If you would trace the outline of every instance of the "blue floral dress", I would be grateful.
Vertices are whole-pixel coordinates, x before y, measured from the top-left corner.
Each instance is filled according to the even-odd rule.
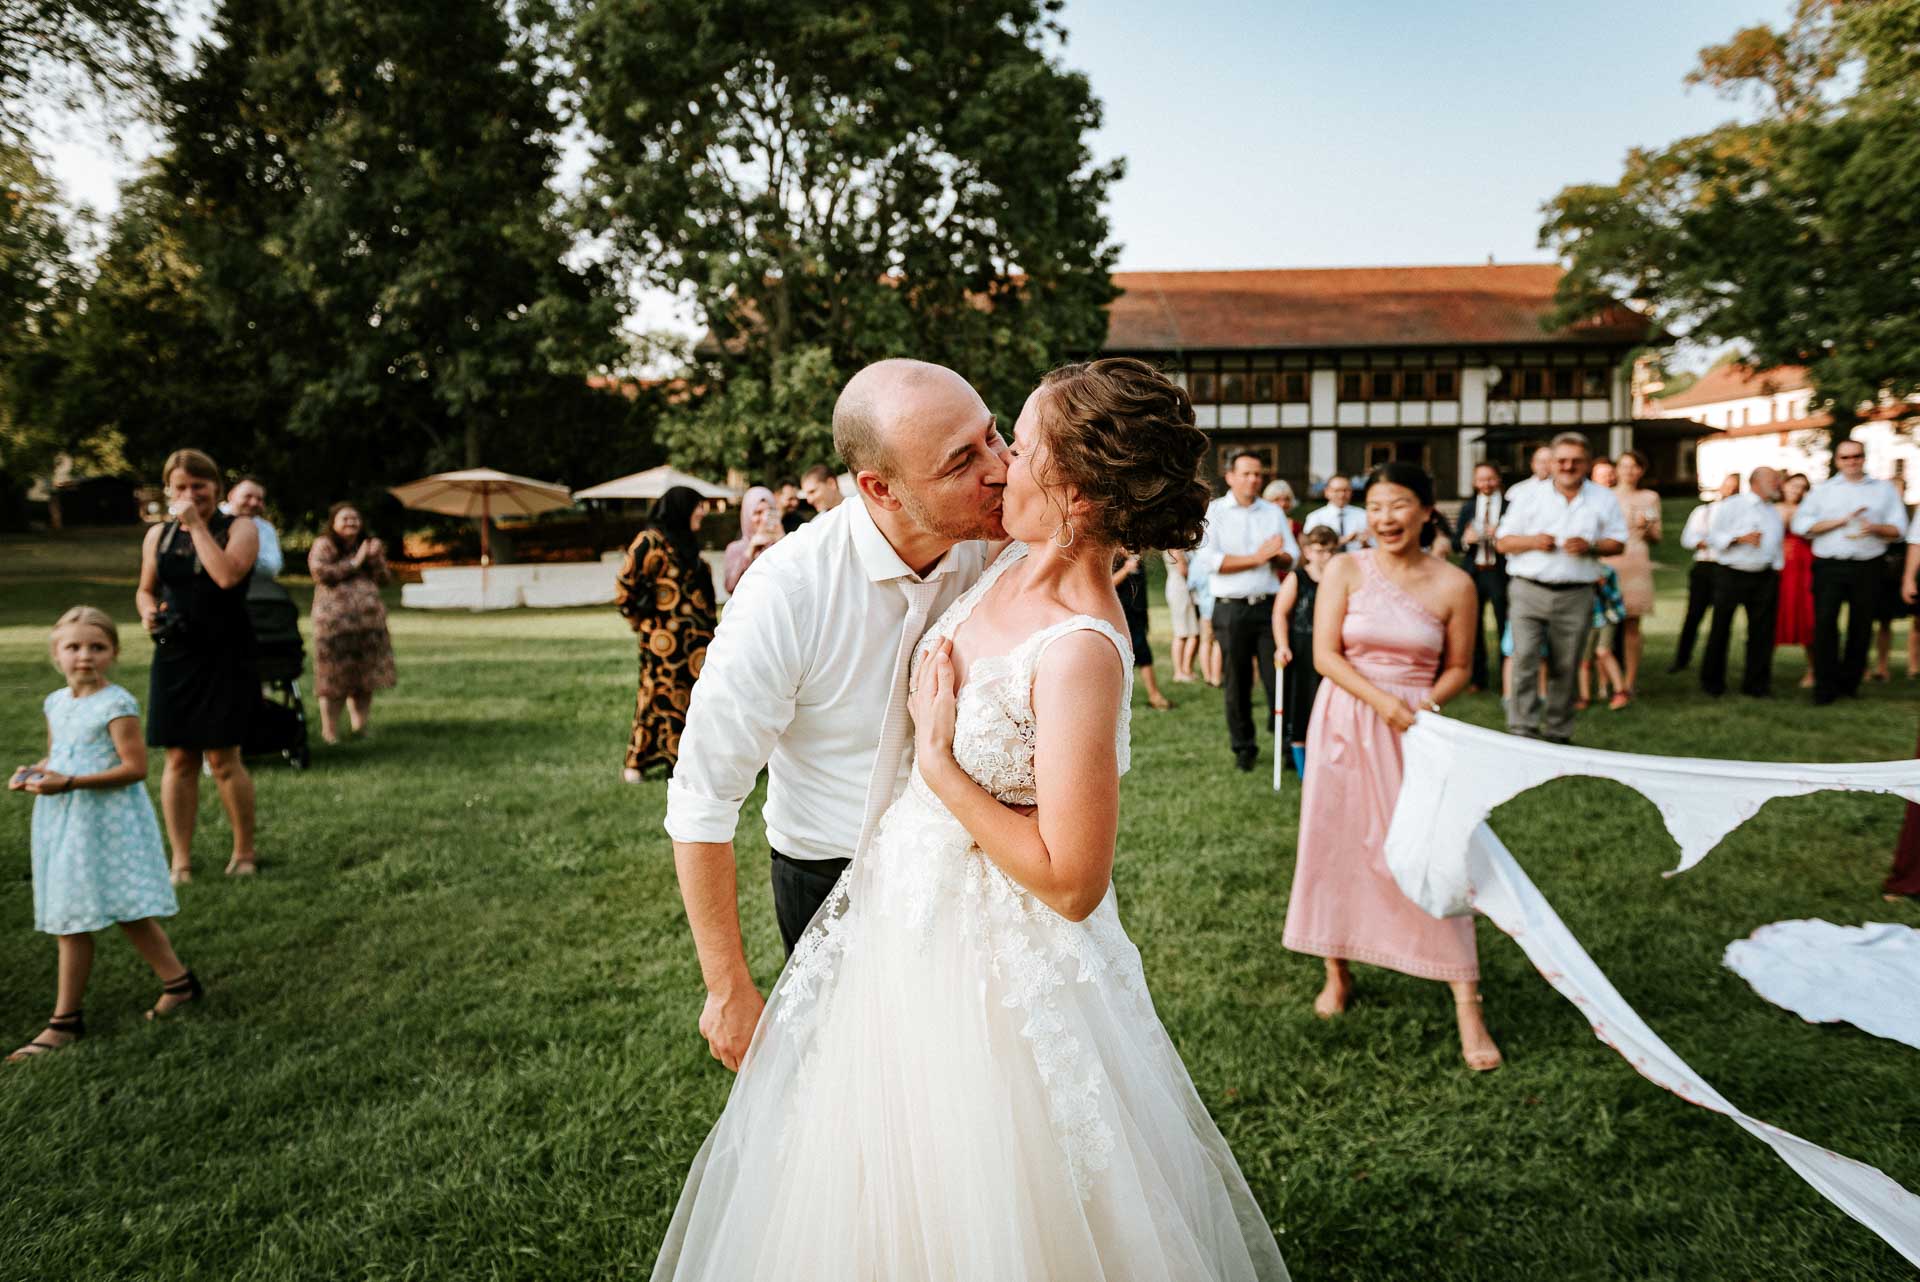
[[[35,798],[31,842],[36,930],[57,935],[88,933],[118,923],[177,914],[160,828],[143,781],[119,788],[74,790]],[[64,688],[49,695],[42,705],[51,730],[50,769],[66,775],[100,773],[122,764],[108,727],[114,719],[140,716],[137,700],[121,686],[111,685],[80,699]]]

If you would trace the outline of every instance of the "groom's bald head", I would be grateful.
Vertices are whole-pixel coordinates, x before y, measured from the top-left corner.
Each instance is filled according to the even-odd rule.
[[[912,359],[892,358],[865,367],[851,378],[837,400],[833,415],[834,445],[851,472],[871,471],[891,480],[899,474],[903,449],[959,420],[973,421],[986,413],[984,403],[966,380],[947,367]]]

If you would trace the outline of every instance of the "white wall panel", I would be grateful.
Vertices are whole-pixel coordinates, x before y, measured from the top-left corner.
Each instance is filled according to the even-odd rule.
[[[1330,424],[1336,421],[1337,389],[1337,371],[1330,369],[1319,369],[1311,372],[1309,393],[1310,397],[1311,421],[1316,424]]]
[[[1441,401],[1432,403],[1429,408],[1430,421],[1433,426],[1454,426],[1466,420],[1462,416],[1462,405],[1457,402]]]
[[[1280,426],[1287,428],[1303,428],[1308,426],[1312,419],[1311,405],[1298,403],[1290,403],[1279,406]]]
[[[1323,481],[1332,475],[1337,467],[1337,432],[1326,429],[1316,429],[1311,432],[1309,440],[1309,476],[1311,481]]]
[[[1272,428],[1280,426],[1280,406],[1272,404],[1259,404],[1251,407],[1250,425],[1255,428]]]

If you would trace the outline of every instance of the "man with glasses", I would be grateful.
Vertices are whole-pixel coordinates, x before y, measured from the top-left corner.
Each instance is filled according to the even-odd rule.
[[[1231,747],[1238,770],[1251,772],[1258,757],[1257,732],[1249,706],[1255,660],[1266,697],[1265,712],[1267,728],[1273,729],[1275,686],[1272,610],[1282,576],[1300,553],[1285,511],[1259,497],[1266,478],[1264,461],[1257,453],[1242,450],[1233,457],[1224,478],[1230,492],[1209,505],[1204,538],[1193,556],[1193,564],[1208,581],[1214,599],[1212,623],[1223,654],[1223,694]]]
[[[1859,440],[1842,439],[1833,451],[1837,474],[1813,488],[1799,506],[1792,523],[1792,531],[1812,541],[1815,616],[1813,649],[1815,705],[1827,705],[1842,696],[1856,696],[1867,667],[1881,578],[1880,562],[1889,544],[1900,537],[1908,516],[1903,501],[1891,483],[1865,476],[1865,447]],[[1849,614],[1844,654],[1839,643],[1839,617],[1843,605]]]

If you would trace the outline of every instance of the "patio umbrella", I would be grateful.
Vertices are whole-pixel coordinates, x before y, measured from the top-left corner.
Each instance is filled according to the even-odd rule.
[[[492,469],[478,468],[435,474],[389,490],[407,508],[457,516],[478,518],[481,522],[481,564],[483,569],[491,564],[488,529],[494,513],[529,515],[573,506],[573,499],[565,486],[499,472]]]
[[[657,499],[676,486],[690,487],[706,499],[738,499],[738,492],[680,471],[669,466],[660,466],[615,479],[575,493],[574,498],[580,500]]]

